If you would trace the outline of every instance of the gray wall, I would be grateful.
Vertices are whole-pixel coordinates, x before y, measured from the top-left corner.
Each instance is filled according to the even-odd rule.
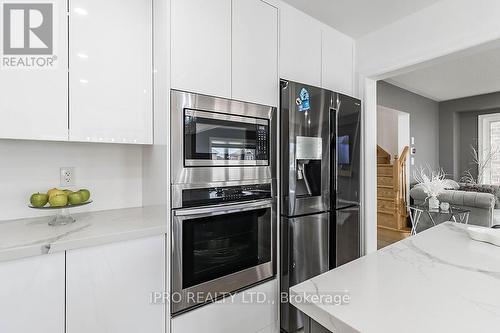
[[[415,137],[415,147],[417,151],[415,158],[415,167],[429,165],[433,168],[441,167],[448,174],[458,181],[465,171],[469,169],[474,176],[478,173],[472,162],[470,145],[477,145],[478,131],[478,115],[494,113],[500,113],[500,92],[452,100],[439,103],[395,86],[383,81],[379,81],[377,88],[378,105],[405,112],[410,113],[410,135]]]
[[[500,92],[488,94],[446,101],[439,104],[439,141],[440,163],[447,172],[452,173],[455,179],[459,180],[464,171],[470,169],[474,176],[478,172],[471,163],[470,144],[477,145],[478,131],[478,125],[477,116],[483,114],[496,113],[500,112]]]
[[[472,161],[472,155],[470,146],[473,145],[477,148],[478,141],[478,116],[483,114],[500,113],[500,109],[493,109],[491,110],[462,112],[458,113],[460,121],[459,156],[459,164],[458,166],[459,176],[463,175],[465,171],[469,170],[474,177],[477,177],[477,166]]]
[[[439,168],[439,103],[435,101],[413,93],[390,84],[384,81],[379,81],[377,85],[377,104],[386,107],[400,111],[406,112],[410,114],[410,136],[415,138],[415,142],[414,147],[416,148],[415,165],[411,167],[410,174],[412,176],[414,167],[430,165],[434,169]]]

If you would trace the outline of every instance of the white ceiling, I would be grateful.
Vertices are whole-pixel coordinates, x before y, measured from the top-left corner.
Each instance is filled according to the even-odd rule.
[[[354,38],[358,38],[371,32],[375,31],[404,17],[420,10],[439,1],[440,0],[284,0],[284,1],[315,18]]]
[[[434,64],[427,67],[386,79],[386,81],[402,88],[432,99],[436,101],[441,101],[490,93],[500,91],[500,47],[490,49],[437,64]]]

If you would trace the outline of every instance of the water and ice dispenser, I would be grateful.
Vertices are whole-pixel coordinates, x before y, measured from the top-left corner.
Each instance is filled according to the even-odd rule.
[[[321,196],[321,178],[322,150],[322,137],[313,137],[297,136],[296,139],[296,197],[306,197]]]

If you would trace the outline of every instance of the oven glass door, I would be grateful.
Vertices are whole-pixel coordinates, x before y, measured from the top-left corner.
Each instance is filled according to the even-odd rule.
[[[271,243],[271,208],[262,208],[254,210],[190,219],[184,221],[182,228],[182,288],[184,289],[263,264],[271,261],[272,252]]]
[[[275,246],[276,219],[273,200],[259,200],[242,203],[217,206],[182,209],[173,212],[172,255],[172,291],[182,296],[179,301],[171,301],[171,310],[173,314],[177,313],[213,300],[213,297],[243,289],[267,279],[275,275]],[[200,300],[199,295],[208,298]],[[197,295],[194,299],[191,295]]]
[[[268,145],[269,129],[269,120],[242,116],[186,109],[184,113],[184,166],[216,166],[239,165],[269,165],[269,149]]]

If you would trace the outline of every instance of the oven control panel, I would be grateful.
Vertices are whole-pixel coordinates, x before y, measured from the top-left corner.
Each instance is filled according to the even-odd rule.
[[[230,202],[246,201],[270,198],[272,197],[271,183],[267,183],[265,184],[256,184],[219,187],[214,187],[195,189],[184,189],[182,192],[182,207],[204,206]]]

